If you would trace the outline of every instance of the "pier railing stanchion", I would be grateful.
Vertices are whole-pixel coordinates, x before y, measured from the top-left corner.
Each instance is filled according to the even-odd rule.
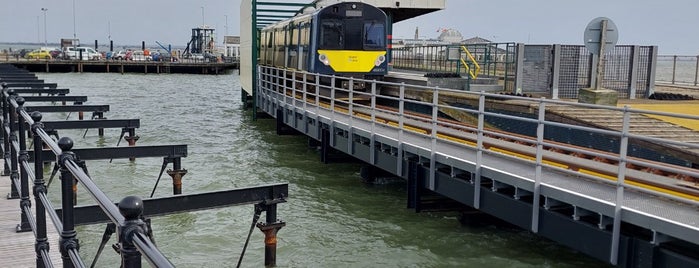
[[[73,148],[73,142],[71,138],[63,137],[57,143],[62,151],[58,158],[58,163],[60,166],[60,172],[62,204],[62,217],[63,229],[61,232],[59,242],[63,265],[64,268],[70,268],[74,267],[70,256],[70,251],[75,250],[79,250],[79,242],[76,236],[74,214],[73,190],[74,178],[67,166],[68,162],[70,161],[74,162],[76,158],[75,154],[69,151]]]
[[[38,130],[43,128],[43,124],[41,122],[42,114],[36,111],[31,114],[32,119],[34,122],[31,127],[33,135],[33,147],[37,149],[34,150],[34,184],[33,191],[35,200],[36,234],[35,248],[36,252],[36,267],[45,267],[44,263],[44,259],[42,255],[43,251],[48,252],[49,248],[49,245],[47,237],[46,215],[45,206],[41,200],[41,196],[46,194],[46,188],[44,184],[43,174],[44,170],[43,165],[42,152],[41,148],[43,143]]]
[[[31,227],[28,218],[27,212],[31,213],[30,211],[31,203],[29,195],[28,171],[23,164],[18,166],[21,172],[19,173],[20,181],[20,201],[21,221],[15,230],[18,232],[22,232],[31,231]],[[22,162],[26,163],[29,159],[29,157],[26,146],[26,134],[24,125],[25,121],[23,117],[18,115],[25,110],[23,106],[25,102],[24,98],[18,96],[15,100],[18,105],[14,114],[17,121],[17,132],[19,135],[19,151],[18,162]]]
[[[9,176],[10,172],[8,160],[10,156],[9,143],[9,135],[6,130],[9,126],[8,100],[6,96],[7,90],[7,84],[3,82],[1,85],[2,91],[0,94],[0,103],[2,106],[2,124],[0,124],[0,127],[2,127],[2,136],[3,142],[2,155],[4,160],[4,165],[2,173],[3,176]]]
[[[8,199],[17,199],[20,197],[19,195],[17,182],[19,181],[18,160],[18,153],[17,149],[13,144],[18,142],[18,138],[16,134],[17,130],[16,129],[17,125],[15,122],[17,121],[17,117],[16,113],[11,107],[10,101],[16,98],[13,90],[9,90],[10,98],[7,102],[6,101],[8,114],[9,135],[9,139],[7,143],[9,149],[6,151],[9,151],[10,168],[11,190]],[[7,158],[4,160],[7,161]]]
[[[127,196],[119,202],[118,206],[120,214],[125,217],[122,225],[118,226],[119,240],[121,259],[121,267],[130,268],[141,268],[141,254],[136,247],[134,243],[134,240],[136,233],[145,233],[145,224],[141,219],[143,208],[143,202],[141,198],[134,196]]]

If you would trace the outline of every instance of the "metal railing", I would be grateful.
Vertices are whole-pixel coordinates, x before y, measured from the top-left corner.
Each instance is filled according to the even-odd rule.
[[[459,60],[463,65],[466,69],[472,79],[476,79],[481,69],[481,67],[480,66],[471,53],[465,46],[460,46],[461,49],[466,55],[467,60],[464,60],[464,56],[461,56]]]
[[[656,72],[656,81],[660,82],[669,83],[675,85],[686,85],[699,86],[699,55],[695,56],[677,55],[659,55]]]
[[[152,240],[152,231],[148,217],[238,205],[254,204],[254,214],[250,232],[240,255],[238,266],[242,260],[254,227],[260,229],[265,237],[264,263],[268,266],[276,266],[277,232],[286,224],[277,218],[277,205],[285,202],[288,195],[288,184],[283,183],[227,190],[181,195],[182,176],[188,172],[181,167],[181,158],[187,155],[187,145],[134,146],[137,139],[134,129],[140,126],[137,119],[117,120],[104,119],[101,114],[110,109],[101,105],[82,105],[87,96],[65,96],[69,89],[56,89],[54,84],[44,83],[33,74],[7,65],[0,65],[0,105],[2,109],[2,145],[0,153],[5,159],[3,175],[9,175],[12,184],[9,198],[19,199],[21,218],[17,232],[33,231],[35,237],[36,267],[54,267],[49,256],[46,215],[52,222],[60,236],[59,247],[64,267],[86,267],[78,253],[80,246],[74,226],[108,222],[102,241],[91,266],[94,267],[102,250],[114,232],[118,234],[117,252],[121,257],[122,267],[141,267],[141,257],[155,267],[173,267],[172,263],[161,253]],[[145,199],[135,196],[125,197],[116,205],[98,188],[87,173],[86,160],[128,158],[133,160],[137,157],[163,157],[163,165],[152,192],[152,196],[168,163],[173,163],[173,169],[166,172],[173,178],[173,196]],[[122,131],[119,141],[123,138],[129,142],[128,147],[89,148],[73,149],[73,141],[65,136],[56,142],[52,137],[58,137],[56,129],[97,128],[101,137],[104,129],[120,127]],[[60,171],[61,189],[61,209],[55,209],[47,197],[47,188],[56,171]],[[42,112],[77,112],[79,121],[42,121]],[[75,207],[78,183],[82,184],[97,205]],[[48,102],[72,101],[77,105],[35,106],[23,106],[30,101]],[[57,162],[48,183],[44,179],[44,163]],[[36,211],[32,214],[29,188],[32,181]],[[93,111],[93,116],[101,120],[83,120],[83,111]],[[33,151],[27,149],[27,138],[31,134]],[[266,220],[258,222],[261,212],[266,212]],[[52,96],[18,96],[24,94],[46,94]],[[144,212],[144,205],[149,209]],[[15,83],[4,83],[11,80]]]
[[[613,213],[600,218],[600,227],[608,220],[613,221],[610,262],[616,265],[618,253],[622,210],[629,209],[623,205],[625,192],[634,191],[670,199],[693,206],[699,205],[698,195],[682,195],[641,184],[631,179],[635,177],[649,177],[667,184],[689,184],[699,187],[699,171],[690,167],[658,162],[631,156],[631,143],[643,142],[699,150],[699,144],[654,137],[630,127],[635,119],[649,116],[662,116],[699,121],[699,116],[693,116],[624,108],[609,107],[552,100],[543,98],[537,99],[453,90],[438,88],[313,74],[264,66],[259,66],[257,102],[261,104],[286,107],[302,110],[301,114],[312,114],[325,117],[332,123],[346,125],[349,130],[348,138],[355,139],[352,129],[361,129],[372,137],[386,135],[379,129],[392,129],[391,133],[397,132],[398,143],[402,144],[404,137],[411,135],[420,137],[426,141],[426,145],[419,145],[430,152],[428,180],[428,188],[434,191],[437,168],[434,158],[438,155],[448,158],[459,158],[459,155],[448,155],[437,150],[437,144],[444,143],[475,149],[477,153],[476,172],[471,183],[481,186],[482,159],[487,155],[529,162],[536,171],[533,190],[533,204],[540,204],[542,186],[554,187],[542,180],[542,168],[552,169],[576,177],[586,178],[616,188],[616,196],[612,199]],[[618,116],[618,129],[605,129],[552,121],[551,107],[564,106],[572,108],[609,111]],[[601,135],[615,140],[618,147],[608,152],[552,141],[545,134],[554,128],[581,131],[590,135]],[[520,135],[485,127],[495,119],[504,119],[535,126],[535,131],[530,135]],[[487,107],[495,102],[520,101],[524,106],[535,110],[533,118],[520,115],[509,115]],[[458,112],[476,119],[475,123],[464,124],[442,117],[448,112]],[[540,205],[533,205],[532,210],[532,231],[537,232]],[[688,227],[695,237],[681,236],[676,237],[699,244],[698,228]],[[473,202],[478,209],[480,200],[480,187],[476,187]],[[664,172],[672,173],[686,181],[656,175]],[[367,83],[366,90],[354,90],[353,85],[359,82]],[[455,96],[470,104],[466,106],[453,105]],[[401,161],[394,173],[399,176],[405,176]],[[398,145],[398,162],[403,160],[402,146]],[[583,155],[570,160],[558,152],[569,152],[568,156]],[[369,141],[369,148],[374,148],[373,139]],[[369,163],[375,163],[372,154]],[[340,88],[345,83],[349,88]],[[348,152],[353,144],[348,143]],[[390,107],[380,105],[388,103]],[[645,169],[632,168],[641,166]],[[663,219],[669,222],[673,219]]]
[[[480,74],[491,77],[497,77],[503,80],[513,80],[515,68],[515,43],[483,43],[481,44],[468,44],[455,46],[447,45],[411,46],[398,47],[392,50],[392,62],[393,68],[426,72],[459,73],[463,65],[469,67],[458,58],[450,59],[448,54],[450,47],[465,48],[462,57],[466,57],[481,67]]]
[[[48,252],[47,228],[45,214],[49,216],[60,235],[60,251],[65,267],[87,267],[78,254],[79,244],[75,230],[74,211],[75,200],[73,189],[74,183],[78,182],[82,184],[108,217],[111,222],[117,226],[123,267],[140,267],[142,254],[154,267],[174,267],[147,236],[149,231],[142,219],[143,202],[139,197],[131,196],[122,199],[117,207],[83,170],[83,166],[72,152],[73,142],[69,137],[63,137],[56,143],[44,129],[41,122],[42,116],[40,112],[27,113],[24,109],[24,98],[4,89],[2,93],[4,131],[5,143],[5,159],[10,161],[10,176],[14,190],[19,194],[22,217],[19,229],[26,231],[33,230],[36,237],[37,267],[53,267]],[[43,176],[44,172],[41,148],[45,145],[57,156],[57,161],[60,166],[61,194],[62,204],[60,217],[55,211],[46,194],[47,190]],[[33,137],[34,155],[34,167],[30,165],[27,146],[25,126],[29,126]],[[29,198],[29,179],[34,181],[33,190],[36,204],[35,217],[31,210],[31,202]]]

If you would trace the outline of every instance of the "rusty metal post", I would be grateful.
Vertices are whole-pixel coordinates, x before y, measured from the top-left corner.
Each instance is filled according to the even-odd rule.
[[[265,237],[264,244],[265,242],[265,267],[272,267],[276,266],[277,233],[286,223],[277,219],[276,210],[276,204],[270,204],[265,206],[266,214],[266,222],[263,223],[261,222],[257,224],[257,227],[264,233]]]
[[[78,118],[79,120],[83,120],[84,118],[84,113],[83,111],[79,111],[78,114]],[[74,105],[81,105],[84,103],[80,102],[74,102]]]
[[[187,170],[181,168],[181,158],[177,157],[176,157],[172,159],[173,161],[173,169],[166,172],[172,177],[173,183],[173,193],[174,195],[178,195],[182,193],[182,177],[187,174]]]
[[[128,143],[130,147],[134,147],[136,144],[140,137],[136,135],[135,134],[135,129],[133,128],[129,128],[128,131],[129,136],[125,136],[124,138]],[[136,159],[133,157],[129,157],[130,161],[134,161]]]
[[[95,119],[100,120],[106,119],[108,118],[104,117],[104,113],[100,111],[93,113],[93,118],[97,118]],[[100,137],[104,136],[104,128],[99,128],[98,130],[98,134]]]

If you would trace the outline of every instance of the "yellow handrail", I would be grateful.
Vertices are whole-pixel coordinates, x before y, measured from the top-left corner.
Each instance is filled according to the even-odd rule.
[[[474,71],[466,62],[463,58],[464,57],[460,57],[460,62],[464,65],[472,79],[476,79],[479,73],[481,68],[480,66],[470,52],[465,46],[461,46],[461,49],[465,52],[468,57],[469,60],[474,64],[475,68],[475,73]]]

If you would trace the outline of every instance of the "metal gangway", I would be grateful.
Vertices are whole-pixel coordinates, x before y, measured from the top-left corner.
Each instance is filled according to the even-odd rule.
[[[558,100],[529,98],[375,81],[322,75],[258,65],[254,107],[276,118],[278,131],[297,131],[320,143],[321,159],[325,161],[333,151],[339,151],[407,180],[408,186],[408,207],[419,210],[422,195],[432,192],[444,196],[614,265],[624,266],[660,264],[687,267],[699,265],[699,259],[694,252],[699,248],[699,202],[696,164],[680,160],[663,162],[635,155],[640,144],[697,152],[699,140],[671,140],[639,132],[633,121],[651,116],[662,116],[693,120],[697,117],[613,107],[608,107]],[[619,130],[582,126],[571,121],[561,122],[551,119],[560,117],[551,112],[555,106],[610,112]],[[615,148],[605,151],[549,140],[550,133],[566,131],[608,139]],[[494,127],[495,122],[532,126],[531,136],[502,131]],[[526,108],[518,113],[504,113],[493,107],[514,104]],[[354,89],[358,83],[366,84],[360,89]]]

